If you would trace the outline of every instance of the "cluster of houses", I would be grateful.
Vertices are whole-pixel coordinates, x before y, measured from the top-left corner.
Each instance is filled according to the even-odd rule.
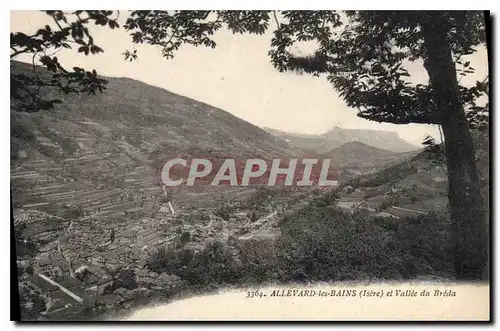
[[[396,218],[396,219],[408,217],[414,217],[422,215],[427,215],[427,213],[423,211],[408,208],[393,206],[391,206],[383,210],[383,211],[379,209],[380,203],[376,201],[372,201],[368,200],[352,198],[343,198],[338,200],[335,206],[345,212],[352,214],[356,212],[364,212],[369,214],[375,217],[392,218]]]
[[[423,215],[427,215],[427,213],[423,211],[409,208],[393,206],[385,207],[384,204],[386,201],[387,196],[384,194],[380,194],[366,199],[363,191],[359,189],[354,190],[349,187],[343,192],[350,193],[347,197],[343,197],[336,201],[334,207],[351,214],[359,212],[365,213],[374,217],[391,218],[397,219],[411,217],[417,217]],[[397,193],[398,189],[394,187],[390,187],[389,193]]]

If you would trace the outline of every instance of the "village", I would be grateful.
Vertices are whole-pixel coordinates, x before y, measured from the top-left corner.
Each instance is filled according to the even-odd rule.
[[[233,249],[235,258],[244,249],[252,249],[257,242],[274,240],[280,236],[279,221],[286,215],[306,206],[317,193],[317,188],[314,194],[310,191],[293,194],[280,198],[275,197],[256,211],[246,208],[240,200],[233,199],[231,215],[225,219],[212,207],[195,208],[190,204],[191,199],[175,201],[164,197],[146,199],[147,203],[121,213],[85,213],[77,219],[69,220],[30,208],[19,208],[14,213],[15,225],[26,224],[22,237],[27,238],[37,246],[38,253],[34,256],[18,256],[18,268],[25,271],[20,275],[19,284],[22,295],[29,297],[36,295],[45,298],[44,309],[38,318],[51,319],[72,316],[80,316],[83,310],[90,310],[89,314],[97,314],[98,310],[129,309],[137,305],[158,303],[167,298],[164,293],[184,286],[181,277],[164,273],[158,274],[146,267],[149,256],[161,247],[181,247],[200,252],[208,243],[216,240],[227,244]],[[347,186],[338,192],[339,197],[330,207],[349,213],[363,213],[378,217],[390,217],[396,219],[427,214],[422,211],[392,205],[380,211],[383,201],[381,197],[365,198],[366,191]],[[180,244],[181,236],[188,233],[189,241]]]
[[[17,247],[20,297],[43,298],[43,309],[35,319],[79,318],[83,310],[95,313],[100,309],[126,309],[145,302],[150,303],[166,299],[161,293],[182,285],[182,280],[175,275],[157,274],[146,267],[147,259],[160,247],[176,247],[182,234],[189,233],[190,241],[183,246],[196,252],[203,249],[210,241],[232,242],[236,255],[241,244],[255,239],[259,240],[279,236],[278,222],[282,208],[280,206],[254,211],[238,207],[238,202],[234,201],[231,216],[225,219],[218,215],[213,203],[215,192],[175,194],[173,201],[160,186],[150,190],[102,189],[101,194],[95,190],[75,190],[83,186],[81,182],[65,181],[61,184],[55,184],[53,178],[39,171],[14,169],[13,178],[39,182],[34,186],[32,199],[40,193],[40,199],[14,209],[14,225],[17,230],[16,239],[22,243]],[[229,188],[222,188],[225,196],[241,196],[241,200],[252,195],[252,190],[235,188],[233,193]],[[127,274],[133,278],[132,285],[120,282]],[[27,300],[25,308],[29,311],[34,301]]]

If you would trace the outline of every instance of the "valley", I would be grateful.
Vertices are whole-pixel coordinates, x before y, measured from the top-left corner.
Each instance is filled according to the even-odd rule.
[[[127,310],[140,305],[164,302],[176,295],[201,289],[189,275],[177,275],[169,264],[187,251],[194,256],[203,256],[207,250],[223,250],[238,267],[252,265],[249,261],[272,260],[276,242],[282,241],[283,221],[312,206],[349,215],[362,215],[405,222],[406,218],[445,212],[447,207],[447,182],[445,168],[434,165],[423,157],[423,151],[400,139],[395,133],[335,128],[322,135],[297,135],[255,126],[219,109],[128,78],[109,78],[108,91],[97,95],[61,96],[65,101],[55,109],[23,114],[11,109],[11,192],[18,258],[19,284],[29,318],[46,320],[92,318],[111,311]],[[331,159],[342,185],[337,189],[318,187],[263,187],[258,185],[239,187],[202,185],[164,189],[159,175],[165,160],[177,157],[193,158],[208,156],[213,160],[256,158],[268,159],[279,158],[285,159],[311,157]],[[28,65],[13,61],[12,70],[29,70]],[[482,160],[483,170],[489,161]]]

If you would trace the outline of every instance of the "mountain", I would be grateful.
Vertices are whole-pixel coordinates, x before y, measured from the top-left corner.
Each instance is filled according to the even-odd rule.
[[[107,208],[111,205],[122,204],[121,211],[133,206],[137,196],[146,195],[150,192],[163,195],[159,173],[165,161],[174,157],[206,157],[243,159],[247,157],[268,159],[273,158],[289,158],[298,154],[286,142],[255,126],[223,110],[211,106],[129,78],[106,78],[109,82],[105,93],[72,95],[59,95],[57,91],[48,90],[44,93],[59,97],[64,102],[52,110],[45,110],[34,113],[22,113],[11,109],[11,175],[14,196],[21,199],[20,204],[33,205],[76,203],[92,210]],[[30,74],[33,68],[28,64],[11,61],[11,72]],[[37,68],[37,74],[47,74],[42,68]]]
[[[60,95],[64,102],[53,111],[44,111],[34,114],[24,114],[12,112],[13,124],[24,124],[35,131],[37,135],[50,139],[47,129],[57,135],[70,139],[77,144],[75,153],[85,154],[90,149],[104,152],[116,149],[120,150],[151,151],[159,148],[162,152],[194,149],[208,151],[223,151],[229,154],[241,155],[249,153],[260,155],[291,155],[295,153],[286,143],[263,130],[223,110],[208,105],[129,78],[106,78],[109,82],[105,93],[94,95]],[[31,69],[28,64],[12,62],[13,70],[27,71]],[[57,145],[56,140],[50,143]]]
[[[441,212],[446,211],[448,204],[447,194],[448,186],[446,167],[445,163],[435,162],[436,158],[425,151],[405,153],[405,158],[395,161],[384,169],[345,180],[345,186],[350,186],[356,189],[351,195],[371,201],[383,201],[385,206],[393,205],[418,210]],[[488,213],[489,203],[489,137],[487,131],[471,130],[476,152],[476,161],[481,193],[485,204],[484,208]]]
[[[322,154],[327,152],[346,143],[356,141],[372,146],[398,153],[412,151],[418,149],[419,147],[411,144],[400,138],[396,132],[374,130],[352,129],[344,129],[339,127],[335,127],[325,133],[316,135],[310,134],[305,134],[289,133],[269,128],[264,128],[265,130],[289,143],[292,146],[308,151],[314,151]]]
[[[358,141],[351,141],[340,146],[322,155],[323,157],[331,159],[333,164],[340,166],[355,165],[370,163],[384,163],[392,159],[400,158],[402,153],[395,153],[391,151],[374,147]]]
[[[321,154],[321,157],[330,159],[333,166],[338,169],[341,177],[344,181],[355,178],[361,175],[373,173],[401,162],[418,154],[419,150],[401,153],[397,153],[384,149],[374,147],[358,141],[351,141],[331,150],[327,153]]]
[[[411,151],[418,149],[419,147],[411,144],[400,138],[396,132],[375,130],[351,129],[346,129],[335,127],[329,131],[321,135],[329,141],[335,141],[346,142],[355,140],[382,149],[384,149],[399,153]]]

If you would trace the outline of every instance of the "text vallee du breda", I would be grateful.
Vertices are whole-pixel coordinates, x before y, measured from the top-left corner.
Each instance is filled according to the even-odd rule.
[[[272,186],[276,185],[287,186],[324,186],[333,187],[338,186],[337,173],[331,168],[331,159],[280,159],[266,160],[254,158],[250,159],[237,159],[231,158],[221,159],[199,158],[188,159],[182,158],[172,158],[165,162],[161,171],[161,180],[165,186],[173,187],[183,185],[188,186],[203,185],[218,186],[222,185],[237,186],[260,185]]]

